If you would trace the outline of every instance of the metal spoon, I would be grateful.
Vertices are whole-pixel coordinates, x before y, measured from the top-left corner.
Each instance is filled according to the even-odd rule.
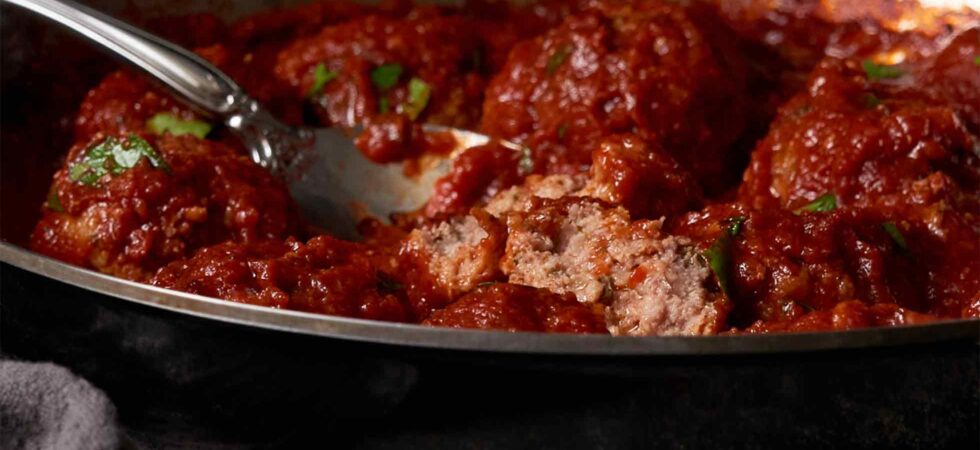
[[[295,129],[277,120],[244,92],[232,79],[199,56],[166,40],[77,3],[64,0],[4,0],[46,17],[71,29],[146,72],[162,84],[176,93],[178,98],[202,115],[221,121],[243,141],[255,162],[283,176],[302,213],[312,224],[340,237],[352,239],[357,237],[356,224],[362,213],[384,219],[394,212],[411,211],[422,207],[432,194],[434,181],[448,171],[453,156],[470,147],[487,143],[487,136],[463,130],[427,125],[426,130],[451,133],[456,139],[458,145],[448,158],[423,169],[422,173],[407,178],[402,164],[376,164],[365,158],[355,146],[352,137],[337,128]]]

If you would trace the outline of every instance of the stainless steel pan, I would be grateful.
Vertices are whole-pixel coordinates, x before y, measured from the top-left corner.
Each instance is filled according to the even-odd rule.
[[[0,19],[3,40],[0,223],[0,351],[22,358],[57,361],[84,375],[111,394],[133,442],[152,447],[186,447],[190,443],[230,448],[256,442],[269,446],[298,445],[312,439],[371,448],[548,448],[626,448],[660,446],[758,447],[777,443],[800,448],[843,445],[856,448],[965,445],[975,448],[980,402],[978,391],[980,321],[950,321],[927,325],[842,332],[749,336],[635,338],[468,331],[375,322],[253,307],[131,283],[58,262],[23,249],[57,162],[67,147],[66,127],[55,127],[39,135],[24,112],[43,106],[48,124],[71,114],[85,91],[63,91],[63,104],[46,102],[45,96],[74,64],[110,70],[112,65],[67,35],[4,7]],[[141,0],[127,3],[91,2],[95,7],[128,19],[211,9],[236,18],[276,2],[254,1],[221,2]]]
[[[914,326],[865,329],[841,332],[695,337],[626,337],[529,333],[515,333],[437,328],[407,324],[397,324],[266,308],[224,301],[127,281],[65,264],[3,242],[0,246],[0,260],[13,266],[121,301],[129,301],[190,315],[268,329],[331,338],[397,345],[472,351],[581,355],[696,355],[791,352],[915,344],[964,339],[977,339],[980,323],[976,320],[957,320]]]

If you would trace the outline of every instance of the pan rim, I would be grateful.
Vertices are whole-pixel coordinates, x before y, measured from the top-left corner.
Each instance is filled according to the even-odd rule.
[[[444,350],[551,355],[632,356],[680,356],[789,353],[898,346],[970,339],[980,343],[980,319],[957,319],[917,325],[867,328],[847,331],[710,336],[656,336],[642,337],[515,332],[430,327],[416,324],[393,323],[271,308],[234,302],[171,290],[122,279],[64,263],[6,242],[0,242],[0,261],[26,271],[115,299],[206,319],[282,332],[369,343]]]

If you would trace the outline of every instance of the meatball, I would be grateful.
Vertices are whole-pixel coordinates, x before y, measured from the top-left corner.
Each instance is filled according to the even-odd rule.
[[[460,328],[492,329],[511,331],[538,331],[566,333],[607,333],[601,308],[579,303],[570,295],[559,295],[544,290],[504,283],[498,283],[479,287],[442,310],[435,312],[423,323],[427,325]]]
[[[321,124],[351,127],[364,123],[368,119],[388,112],[401,114],[425,121],[467,128],[475,124],[478,118],[483,85],[482,77],[471,67],[467,66],[482,44],[480,36],[468,20],[460,16],[442,16],[429,9],[417,9],[402,19],[370,14],[341,24],[324,27],[317,35],[295,40],[280,53],[275,69],[276,76],[293,87],[296,99],[311,98]]]
[[[704,31],[681,6],[649,1],[631,2],[597,1],[538,38],[515,45],[505,66],[488,86],[481,127],[486,133],[527,144],[533,151],[535,173],[574,173],[584,171],[591,161],[590,156],[599,139],[614,133],[634,132],[642,139],[660,144],[701,182],[718,188],[722,183],[726,160],[726,148],[742,130],[745,121],[737,110],[742,103],[743,71],[719,30]]]
[[[926,197],[948,197],[954,205],[962,202],[956,198],[980,185],[980,156],[976,151],[977,137],[971,134],[954,108],[905,96],[900,92],[916,81],[901,68],[889,67],[890,79],[879,79],[876,70],[887,70],[854,60],[826,59],[811,76],[807,88],[782,108],[768,135],[756,148],[739,193],[742,200],[757,207],[775,204],[791,209],[798,208],[827,193],[833,192],[840,202],[847,205],[880,206],[915,203]],[[936,177],[943,191],[937,191],[922,184],[931,177]]]
[[[176,136],[166,133],[160,136],[131,134],[119,136],[96,134],[90,141],[74,146],[69,153],[64,166],[56,173],[43,214],[32,235],[31,246],[37,251],[65,261],[133,280],[146,280],[162,265],[191,255],[196,249],[228,240],[244,242],[285,237],[299,232],[299,220],[285,187],[262,168],[223,144],[187,135]]]
[[[953,102],[943,99],[950,94],[950,86],[920,86],[926,79],[921,76],[931,70],[918,65],[881,66],[868,61],[825,59],[811,76],[807,88],[784,106],[766,138],[758,144],[738,195],[741,201],[755,208],[780,207],[794,211],[821,197],[831,197],[843,208],[870,209],[872,213],[900,225],[917,236],[908,239],[910,250],[930,280],[920,286],[928,292],[924,302],[931,312],[946,317],[959,317],[966,306],[980,297],[980,279],[975,262],[980,250],[980,226],[977,214],[980,208],[980,139],[969,130],[969,96],[978,93],[969,83],[957,84],[966,98]],[[924,61],[925,67],[935,67],[934,62]]]
[[[960,317],[977,291],[977,275],[969,270],[956,272],[964,278],[953,281],[941,274],[951,270],[935,248],[942,248],[925,226],[885,215],[876,210],[852,208],[796,213],[776,208],[756,209],[734,203],[709,206],[700,212],[690,214],[668,228],[671,232],[691,238],[702,253],[710,249],[718,260],[719,277],[727,282],[727,289],[734,308],[728,321],[735,327],[747,327],[758,321],[769,323],[787,323],[798,320],[812,311],[829,311],[842,302],[857,300],[873,305],[885,304],[944,317]],[[959,259],[957,263],[969,266],[975,261],[975,253],[972,260]]]
[[[570,175],[528,176],[522,184],[496,194],[485,206],[485,210],[498,217],[509,211],[527,211],[534,197],[555,199],[570,195],[589,197],[601,200],[610,205],[621,206],[628,210],[632,218],[657,218],[671,216],[699,208],[701,201],[700,189],[689,173],[680,167],[673,158],[633,135],[616,135],[602,140],[593,154],[593,162],[588,178],[582,174]]]
[[[593,199],[567,197],[558,200],[536,199],[528,212],[513,212],[505,216],[509,235],[501,267],[511,283],[528,285],[560,293],[572,293],[580,302],[607,305],[607,326],[613,334],[640,335],[685,334],[710,334],[718,331],[724,322],[723,300],[705,287],[709,274],[708,268],[688,248],[689,241],[661,233],[661,222],[649,221],[630,222],[627,212],[620,208],[606,208]]]
[[[75,119],[75,143],[89,143],[95,135],[102,133],[108,135],[121,135],[131,133],[141,133],[145,131],[147,121],[157,113],[169,113],[184,119],[193,119],[194,115],[170,97],[156,90],[143,78],[124,71],[117,71],[108,76],[96,87],[88,92]]]
[[[701,202],[701,191],[695,179],[669,155],[662,150],[632,135],[619,135],[604,139],[594,152],[589,182],[580,194],[600,199],[610,204],[625,207],[633,219],[642,218],[656,219],[698,209]]]
[[[410,234],[404,247],[420,264],[424,265],[450,298],[469,291],[481,283],[499,278],[499,260],[503,253],[506,232],[500,223],[483,211],[474,211],[474,215],[463,216],[416,229]]]
[[[578,196],[582,189],[584,189],[588,181],[586,177],[579,175],[551,175],[547,176],[535,175],[529,175],[521,185],[512,187],[494,196],[483,208],[495,217],[502,217],[505,213],[514,211],[527,212],[535,205],[535,198],[556,199],[568,196]]]
[[[342,241],[326,236],[319,236],[304,244],[295,240],[246,243],[224,243],[202,249],[188,259],[174,262],[160,270],[150,281],[154,285],[243,303],[358,318],[391,321],[405,321],[411,316],[400,285],[393,277],[377,270],[371,249],[363,245]]]

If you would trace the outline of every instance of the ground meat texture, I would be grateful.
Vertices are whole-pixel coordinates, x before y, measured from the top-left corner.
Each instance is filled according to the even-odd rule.
[[[570,195],[595,198],[612,205],[625,207],[633,218],[658,218],[674,215],[698,208],[701,202],[700,189],[694,179],[667,154],[632,135],[618,135],[604,139],[593,153],[593,164],[587,178],[584,174],[570,175],[530,175],[522,184],[499,193],[485,205],[485,209],[496,217],[508,211],[528,211],[534,197],[552,199]]]
[[[646,140],[660,143],[702,182],[717,185],[725,165],[725,149],[742,129],[743,120],[736,107],[742,102],[742,70],[724,48],[725,44],[704,33],[680,6],[657,2],[622,2],[602,1],[591,3],[589,8],[566,19],[563,24],[540,37],[514,46],[506,66],[489,84],[481,128],[487,133],[527,144],[533,150],[535,173],[575,173],[587,169],[597,140],[613,133],[633,132]]]
[[[708,334],[716,332],[725,320],[713,295],[704,286],[710,272],[694,253],[687,251],[687,241],[660,233],[660,222],[648,221],[630,222],[627,212],[620,208],[608,208],[591,199],[567,197],[558,200],[538,199],[530,212],[516,212],[505,215],[509,234],[502,268],[511,283],[533,286],[559,293],[572,293],[582,303],[600,303],[607,306],[607,325],[612,334],[645,335],[682,334]]]
[[[404,321],[411,317],[401,287],[391,276],[377,271],[371,249],[363,245],[342,241],[326,236],[319,236],[306,243],[290,240],[284,242],[261,242],[249,244],[225,243],[202,249],[189,259],[175,262],[161,269],[151,281],[154,285],[243,303],[358,318],[391,321]]]
[[[502,255],[506,238],[506,230],[498,221],[482,211],[474,211],[474,215],[470,215],[454,218],[414,230],[409,236],[405,245],[406,251],[414,256],[419,264],[425,266],[436,281],[445,291],[448,297],[452,297],[470,291],[480,283],[486,282],[499,278],[499,260]]]
[[[556,199],[571,195],[577,195],[586,185],[587,179],[580,175],[552,175],[548,176],[532,175],[525,179],[521,185],[512,187],[494,196],[483,208],[495,217],[502,217],[505,213],[513,211],[525,212],[530,210],[536,203],[535,198]]]
[[[571,294],[559,295],[540,289],[504,283],[496,283],[480,287],[461,298],[444,309],[436,312],[423,323],[427,325],[460,328],[488,329],[512,331],[537,331],[567,333],[607,333],[601,307],[592,306],[578,303]]]
[[[198,248],[229,240],[245,242],[274,238],[284,238],[299,231],[299,220],[284,186],[263,169],[225,145],[187,135],[177,136],[166,134],[162,136],[143,136],[166,165],[166,169],[153,166],[148,158],[142,156],[133,167],[118,174],[105,175],[90,184],[72,179],[71,168],[84,162],[93,147],[105,142],[110,136],[97,135],[90,141],[72,148],[63,167],[56,173],[42,216],[33,233],[31,243],[34,250],[68,262],[129,279],[144,280],[165,264],[191,255]],[[131,135],[111,137],[124,142],[141,138]]]

